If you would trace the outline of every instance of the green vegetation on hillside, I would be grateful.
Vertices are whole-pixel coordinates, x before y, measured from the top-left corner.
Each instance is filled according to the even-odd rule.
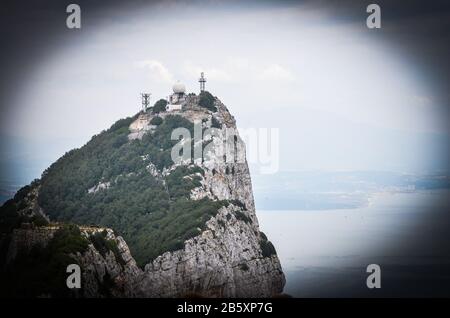
[[[173,145],[178,142],[170,139],[173,128],[184,127],[193,132],[193,123],[182,117],[168,115],[154,131],[143,136],[142,140],[128,141],[128,127],[134,118],[121,119],[109,129],[93,137],[85,146],[67,153],[48,168],[42,176],[38,202],[45,212],[53,220],[83,224],[93,224],[112,228],[125,239],[139,265],[143,265],[166,251],[182,248],[185,240],[198,234],[207,220],[217,212],[224,202],[215,202],[208,199],[194,201],[188,200],[191,189],[200,185],[200,176],[203,172],[202,168],[181,166],[172,171],[163,181],[152,176],[146,168],[150,163],[147,158],[160,170],[173,164],[170,155]],[[94,189],[101,182],[109,185],[107,189],[102,189],[88,193],[88,189]]]
[[[78,252],[83,253],[88,247],[88,240],[82,236],[78,227],[74,225],[66,225],[56,231],[46,247],[34,246],[29,253],[18,254],[12,263],[2,269],[0,274],[2,283],[2,288],[0,288],[0,295],[7,297],[31,297],[52,295],[52,297],[68,297],[73,296],[72,291],[66,287],[66,281],[67,275],[66,270],[68,265],[77,263],[72,255]]]
[[[11,233],[13,229],[18,228],[23,223],[28,223],[33,224],[36,226],[43,226],[48,224],[47,220],[42,216],[38,214],[33,214],[33,210],[27,208],[25,199],[28,195],[28,199],[32,199],[33,195],[29,192],[36,186],[39,181],[35,180],[29,185],[25,186],[18,190],[13,199],[7,200],[0,208],[0,233],[5,234],[5,235]],[[0,250],[1,250],[3,241],[0,241]],[[18,211],[22,211],[19,215]],[[0,259],[1,261],[1,254]]]
[[[237,210],[236,212],[235,210],[235,215],[237,219],[243,221],[248,224],[251,224],[252,222],[252,221],[246,214],[241,211]]]
[[[166,110],[166,105],[169,103],[164,99],[159,99],[154,105],[152,109],[153,114],[154,113],[158,113],[163,112]]]
[[[178,198],[180,197],[189,198],[190,190],[201,185],[201,177],[197,174],[204,174],[204,171],[198,166],[190,168],[186,166],[179,166],[169,175],[167,176],[166,181],[168,186],[169,192],[169,196],[172,198]]]
[[[262,253],[263,257],[271,257],[272,255],[276,255],[276,251],[275,248],[272,243],[268,240],[266,235],[262,232],[260,232],[261,238],[260,242],[260,246]]]
[[[217,109],[214,104],[215,103],[215,99],[213,95],[207,91],[204,91],[200,93],[199,97],[200,97],[199,101],[199,105],[213,112],[216,112],[217,110]]]
[[[97,251],[98,251],[104,258],[108,252],[112,251],[115,257],[117,262],[122,265],[125,265],[125,261],[123,259],[121,255],[118,247],[116,241],[115,241],[111,239],[107,239],[107,233],[105,230],[101,232],[98,232],[90,236],[89,235],[89,240],[93,245]]]
[[[156,116],[152,118],[150,122],[150,124],[158,126],[159,125],[163,122],[163,119],[161,117],[157,116]]]

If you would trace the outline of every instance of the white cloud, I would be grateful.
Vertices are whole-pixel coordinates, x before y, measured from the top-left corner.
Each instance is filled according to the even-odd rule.
[[[411,97],[411,101],[416,104],[420,106],[432,106],[433,104],[433,102],[431,98],[427,96],[419,95],[414,95]]]
[[[263,71],[259,74],[258,78],[262,80],[273,80],[271,81],[280,80],[285,80],[290,81],[294,80],[294,77],[291,72],[290,72],[281,66],[277,64],[272,64],[266,67],[265,67]]]
[[[143,68],[150,70],[149,74],[152,79],[156,81],[160,81],[170,83],[176,82],[175,81],[172,75],[166,67],[160,62],[156,60],[144,60],[136,63],[137,66]]]
[[[207,75],[208,79],[220,81],[229,81],[233,80],[233,76],[228,72],[230,71],[223,68],[201,66],[193,63],[189,61],[186,61],[183,66],[184,71],[188,76],[192,76],[197,77],[202,72],[203,72]]]
[[[254,62],[250,62],[248,59],[240,57],[233,57],[228,59],[220,65],[212,67],[208,66],[195,64],[190,61],[186,61],[183,66],[184,72],[189,76],[198,76],[201,72],[205,72],[206,76],[211,80],[227,82],[231,81],[238,82],[252,80],[277,81],[283,80],[284,81],[291,81],[295,79],[291,72],[290,72],[280,65],[276,63],[262,65]]]

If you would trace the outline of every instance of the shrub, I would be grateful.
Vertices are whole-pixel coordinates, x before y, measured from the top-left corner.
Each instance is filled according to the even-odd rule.
[[[243,263],[239,265],[239,268],[244,271],[248,271],[249,269],[248,265],[245,263]]]
[[[105,231],[101,231],[103,232],[97,232],[92,235],[88,236],[90,241],[98,252],[104,257],[106,256],[106,255],[109,251],[109,249],[106,242],[106,238],[107,232]]]
[[[66,224],[55,232],[53,239],[49,242],[48,248],[63,253],[69,254],[73,253],[74,254],[78,252],[82,253],[87,250],[88,242],[85,237],[82,236],[78,226],[71,224]]]
[[[197,166],[193,167],[179,166],[167,176],[166,181],[167,181],[168,191],[171,198],[177,198],[182,197],[189,198],[191,191],[193,188],[201,186],[201,177],[195,174],[198,172],[204,173],[203,169]]]
[[[236,211],[234,212],[237,219],[240,220],[245,221],[243,222],[250,224],[248,223],[252,223],[252,220],[244,213],[240,211]]]
[[[128,142],[128,138],[127,135],[121,134],[114,138],[113,142],[112,143],[112,147],[117,148],[121,147],[123,145]]]
[[[215,103],[215,99],[213,95],[206,91],[204,91],[200,93],[199,97],[200,97],[199,101],[199,105],[213,112],[216,112],[217,110],[217,109],[214,104]]]
[[[121,255],[116,242],[112,240],[106,238],[107,234],[105,230],[101,232],[97,232],[89,237],[89,239],[99,253],[104,257],[105,257],[108,252],[112,251],[115,257],[117,262],[122,265],[125,265],[125,262],[121,256]]]
[[[262,239],[266,241],[268,240],[267,235],[266,237],[265,233],[261,232],[259,232]]]
[[[214,128],[220,129],[222,128],[222,124],[213,116],[212,115],[211,123],[211,127]]]
[[[116,283],[115,282],[107,271],[106,270],[101,282],[97,277],[98,288],[99,287],[98,291],[103,297],[110,298],[112,297],[111,290],[116,287]]]
[[[163,119],[161,117],[157,116],[155,118],[154,116],[150,122],[150,124],[158,126],[163,122]]]
[[[182,241],[178,240],[174,242],[167,247],[167,251],[172,251],[170,252],[180,250],[184,248],[184,243]]]
[[[32,188],[28,185],[25,186],[18,190],[14,197],[14,201],[17,203],[22,200],[27,196],[31,189]]]
[[[13,199],[9,199],[11,200],[6,201],[0,209],[0,233],[9,233],[14,229],[20,226],[21,221],[22,221],[20,216],[17,212],[17,205]]]
[[[132,116],[134,117],[129,117],[122,119],[119,120],[110,127],[107,131],[108,132],[114,132],[119,130],[125,128],[128,130],[129,125],[138,117],[136,116]]]
[[[40,226],[44,226],[48,225],[48,221],[41,215],[37,214],[33,216],[31,221],[32,221],[33,224],[39,227]]]
[[[276,255],[276,251],[275,248],[271,242],[267,240],[267,239],[266,235],[262,232],[260,232],[261,235],[260,246],[263,257],[269,257],[273,255]]]
[[[220,219],[217,221],[219,225],[223,228],[227,227],[226,226],[225,222],[222,220]]]
[[[168,103],[165,99],[159,99],[154,105],[152,109],[153,114],[154,113],[158,113],[166,111],[166,107]]]
[[[230,203],[232,203],[234,205],[239,207],[244,210],[247,210],[245,203],[239,200],[235,199],[231,200]]]

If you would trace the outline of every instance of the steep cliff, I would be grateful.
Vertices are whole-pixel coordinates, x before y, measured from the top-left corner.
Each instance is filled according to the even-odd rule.
[[[285,281],[281,266],[273,246],[264,234],[260,232],[255,210],[249,170],[245,157],[245,147],[237,132],[234,118],[217,98],[212,98],[209,105],[204,104],[203,96],[189,94],[182,110],[170,112],[144,112],[115,124],[110,129],[95,137],[81,149],[70,152],[44,172],[43,177],[2,209],[2,216],[14,211],[22,217],[27,217],[25,224],[37,216],[53,221],[100,225],[105,228],[80,227],[81,236],[86,240],[86,247],[68,253],[83,269],[83,289],[75,296],[94,297],[104,296],[143,297],[181,297],[193,294],[208,297],[270,297],[282,292]],[[9,235],[3,235],[2,244],[7,256],[5,268],[14,261],[15,255],[31,250],[33,245],[45,246],[54,239],[52,233],[63,225],[23,227],[23,220],[22,227],[12,226]],[[171,140],[173,129],[183,127],[195,137],[200,126],[201,140],[183,138],[180,144],[187,143],[194,149],[200,144],[205,151],[199,156],[191,155],[178,162],[171,161],[172,149],[180,140]]]

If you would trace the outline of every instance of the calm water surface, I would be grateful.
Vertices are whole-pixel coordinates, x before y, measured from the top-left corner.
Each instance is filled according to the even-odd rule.
[[[347,210],[297,211],[257,211],[260,227],[274,244],[281,261],[287,280],[285,292],[296,297],[395,296],[450,296],[450,216],[450,190],[436,190],[405,193],[391,193],[387,192],[374,195],[368,207]],[[366,268],[371,263],[380,264],[382,272],[382,288],[378,290],[369,290],[365,283],[367,275]]]

